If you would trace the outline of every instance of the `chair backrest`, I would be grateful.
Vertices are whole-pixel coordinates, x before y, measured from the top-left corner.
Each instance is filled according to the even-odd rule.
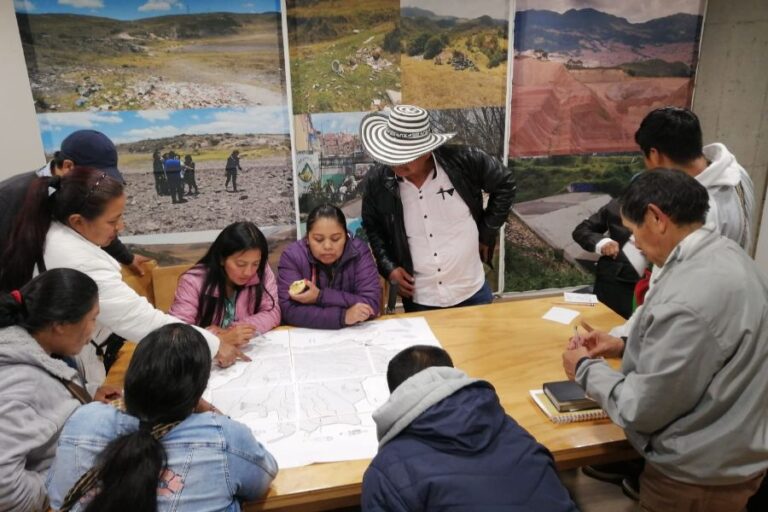
[[[379,280],[381,289],[380,306],[380,310],[379,312],[380,316],[387,314],[387,303],[388,299],[389,287],[387,280],[380,275],[379,276]]]
[[[398,297],[397,292],[397,283],[392,284],[381,276],[379,278],[381,288],[381,292],[380,315],[394,314],[396,311]]]
[[[192,264],[182,264],[173,266],[159,267],[155,268],[152,272],[152,286],[154,291],[155,307],[164,312],[168,312],[173,302],[174,297],[179,278],[186,271],[194,265]]]
[[[131,269],[126,266],[122,266],[121,272],[123,281],[131,287],[137,293],[145,298],[154,305],[155,301],[152,279],[153,272],[157,267],[157,263],[154,259],[141,265],[145,273],[143,277],[134,273]]]

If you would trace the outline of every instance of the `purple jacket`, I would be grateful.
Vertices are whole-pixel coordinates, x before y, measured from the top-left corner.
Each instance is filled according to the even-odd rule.
[[[348,238],[344,251],[338,264],[338,269],[329,284],[327,274],[317,269],[315,273],[317,286],[321,290],[316,304],[304,305],[289,298],[289,285],[295,281],[303,279],[311,280],[314,268],[317,264],[309,249],[306,239],[297,240],[286,248],[280,258],[278,269],[278,294],[282,313],[283,323],[301,327],[336,329],[345,327],[344,317],[347,309],[356,303],[367,303],[378,315],[381,298],[381,289],[378,272],[371,252],[367,244],[361,240]]]
[[[238,295],[236,301],[234,325],[239,324],[247,324],[252,326],[260,333],[267,332],[280,324],[280,308],[277,302],[277,289],[275,277],[268,264],[264,272],[264,288],[259,309],[254,309],[255,291],[254,287],[259,281],[258,274],[254,276],[244,287]],[[190,324],[195,324],[198,313],[200,292],[207,272],[202,266],[195,266],[180,276],[173,303],[168,313]],[[214,319],[214,323],[218,324],[221,316],[219,312]]]

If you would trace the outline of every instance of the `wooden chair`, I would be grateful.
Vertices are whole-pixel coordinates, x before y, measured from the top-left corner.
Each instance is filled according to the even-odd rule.
[[[389,292],[389,282],[380,275],[379,274],[380,288],[381,286],[380,306],[380,310],[379,312],[380,316],[387,314],[387,304]]]
[[[168,312],[173,302],[174,297],[179,278],[186,271],[193,266],[191,263],[171,266],[155,268],[152,272],[152,284],[155,302],[154,303],[156,308],[164,312]]]
[[[104,384],[114,386],[121,388],[123,387],[126,372],[134,351],[137,345],[135,342],[129,341],[125,341],[118,353],[117,359],[115,361],[112,365],[106,377]]]
[[[126,266],[122,266],[122,280],[140,295],[146,298],[151,304],[155,305],[155,299],[153,285],[153,273],[158,267],[156,260],[151,260],[141,265],[145,272],[144,276],[139,276]],[[119,350],[117,358],[111,367],[106,377],[105,384],[122,388],[126,371],[136,346],[136,342],[126,340],[122,348]]]
[[[142,267],[145,272],[144,276],[139,276],[126,266],[122,266],[121,272],[123,281],[127,284],[140,295],[146,298],[151,303],[154,305],[154,293],[152,281],[154,271],[158,266],[156,260],[151,260],[143,264]]]

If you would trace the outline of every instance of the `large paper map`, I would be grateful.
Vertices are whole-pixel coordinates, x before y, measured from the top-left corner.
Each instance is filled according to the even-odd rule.
[[[371,415],[389,396],[385,375],[389,360],[402,349],[417,344],[441,346],[423,317],[369,322],[336,331],[297,329],[272,331],[253,340],[245,352],[252,358],[251,362],[239,362],[229,368],[213,370],[204,397],[227,415],[249,426],[255,436],[276,458],[281,469],[314,463],[371,458],[377,453],[376,429]]]

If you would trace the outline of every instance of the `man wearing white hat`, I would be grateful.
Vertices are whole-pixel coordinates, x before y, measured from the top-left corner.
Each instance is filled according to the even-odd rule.
[[[388,117],[378,113],[368,114],[360,124],[363,147],[378,164],[367,172],[362,210],[362,220],[381,275],[397,285],[406,311],[413,311],[488,303],[493,299],[481,263],[491,261],[498,230],[506,220],[514,198],[516,186],[512,173],[497,159],[476,148],[442,146],[456,134],[433,133],[427,110],[414,106],[400,105],[394,107]],[[483,191],[489,194],[487,206],[483,208]]]

